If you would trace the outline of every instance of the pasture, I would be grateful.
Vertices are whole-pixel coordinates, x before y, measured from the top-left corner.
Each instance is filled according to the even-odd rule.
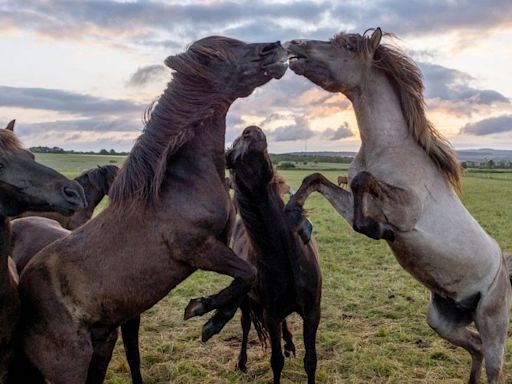
[[[324,282],[323,287],[322,318],[317,339],[318,361],[317,383],[464,383],[469,375],[470,357],[464,350],[454,348],[431,331],[425,321],[428,292],[399,266],[383,241],[377,242],[356,233],[340,218],[323,198],[315,194],[308,200],[306,207],[319,245]],[[198,272],[180,285],[158,304],[142,315],[141,336],[142,372],[146,383],[202,383],[206,384],[235,383],[269,383],[272,377],[268,353],[259,346],[255,332],[251,333],[247,374],[234,372],[241,334],[238,316],[217,336],[204,345],[200,340],[201,327],[206,318],[196,318],[183,322],[183,311],[190,298],[214,293],[228,283],[229,279],[212,273]],[[470,172],[464,179],[464,191],[463,200],[468,209],[504,249],[512,250],[512,174]],[[82,170],[100,164],[121,164],[123,157],[113,156],[69,155],[37,154],[38,160],[59,170],[72,177]],[[298,351],[295,358],[286,360],[282,383],[302,383],[307,381],[302,366],[303,351],[300,318],[292,317],[290,327],[294,334]],[[121,343],[119,341],[105,381],[110,384],[130,383],[130,376]],[[295,190],[303,178],[314,170],[289,170],[280,172]],[[507,346],[504,371],[507,384],[512,382],[512,337]],[[345,170],[328,170],[321,172],[333,181]]]

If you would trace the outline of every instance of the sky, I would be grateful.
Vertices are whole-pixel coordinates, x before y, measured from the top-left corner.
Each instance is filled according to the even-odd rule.
[[[414,59],[423,72],[428,117],[457,149],[480,148],[512,149],[512,2],[508,0],[461,0],[300,1],[190,1],[66,1],[0,0],[0,127],[17,118],[16,131],[26,146],[58,146],[66,149],[83,150],[112,149],[128,152],[143,128],[142,118],[145,108],[162,93],[172,74],[163,64],[166,57],[184,51],[194,40],[211,35],[223,35],[249,42],[284,41],[296,38],[327,40],[340,31],[363,33],[366,29],[379,26],[385,31],[394,33],[398,38],[392,42]],[[289,70],[282,80],[272,81],[246,98],[237,100],[228,112],[226,141],[228,145],[248,125],[259,125],[267,134],[270,152],[313,151],[356,151],[361,143],[351,103],[342,95],[326,92]]]

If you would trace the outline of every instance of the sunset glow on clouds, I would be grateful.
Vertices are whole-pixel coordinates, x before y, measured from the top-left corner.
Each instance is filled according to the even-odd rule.
[[[378,26],[398,36],[397,44],[415,59],[424,74],[429,117],[457,148],[512,148],[512,39],[512,4],[510,0],[494,1],[409,1],[405,0],[357,1],[282,1],[278,2],[232,1],[0,1],[0,126],[16,117],[19,135],[27,146],[46,145],[81,150],[108,148],[129,150],[142,129],[141,118],[146,107],[161,93],[170,77],[170,71],[161,65],[166,57],[184,50],[193,40],[210,35],[225,35],[249,42],[287,40],[300,37],[326,40],[339,31],[362,32],[368,28]],[[343,96],[326,92],[289,71],[281,81],[274,81],[235,103],[228,114],[227,143],[249,124],[259,124],[267,134],[271,152],[301,151],[307,145],[308,150],[356,150],[360,143],[352,106]]]

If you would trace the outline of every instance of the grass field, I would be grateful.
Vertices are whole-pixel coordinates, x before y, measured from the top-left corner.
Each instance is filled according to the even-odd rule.
[[[465,383],[469,372],[470,362],[469,355],[463,350],[454,348],[434,334],[424,321],[429,293],[398,265],[385,243],[374,241],[354,232],[319,195],[312,195],[306,206],[315,228],[315,235],[319,244],[324,282],[323,287],[322,318],[317,341],[318,357],[317,383]],[[257,344],[255,334],[251,333],[251,343],[249,351],[248,374],[239,374],[234,369],[239,348],[240,330],[237,316],[222,333],[205,344],[200,342],[201,327],[206,318],[182,321],[183,310],[190,298],[214,293],[228,283],[230,279],[211,273],[197,272],[173,291],[157,305],[143,315],[141,333],[142,368],[145,383],[269,383],[272,377],[269,362],[269,353]],[[481,224],[505,249],[512,250],[512,173],[499,180],[492,178],[490,173],[471,174],[464,178],[464,203]],[[297,357],[286,360],[282,383],[306,383],[306,377],[302,367],[303,350],[300,319],[294,315],[290,321],[298,349]],[[65,155],[44,155],[40,160],[72,175],[82,169],[114,160],[109,156],[89,158],[72,155],[68,163]],[[119,342],[109,369],[107,384],[130,383],[130,374]],[[296,189],[309,170],[280,171],[287,181]],[[512,337],[507,346],[504,370],[507,383],[512,383]],[[333,180],[343,171],[326,171],[322,174]],[[53,156],[65,156],[58,159]]]

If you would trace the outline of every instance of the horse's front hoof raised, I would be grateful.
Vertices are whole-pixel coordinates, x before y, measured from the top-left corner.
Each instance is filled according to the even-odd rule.
[[[196,316],[200,316],[208,312],[204,302],[204,298],[198,298],[194,299],[191,299],[185,310],[184,315],[184,320],[187,320],[191,318]]]
[[[382,238],[388,241],[393,242],[395,239],[395,233],[391,226],[384,224],[382,230]]]
[[[285,215],[292,229],[297,232],[305,244],[309,242],[311,238],[313,227],[311,223],[308,219],[304,217],[302,208],[298,206],[295,202],[290,201],[285,207]]]
[[[206,342],[221,331],[224,325],[220,326],[217,322],[217,325],[213,318],[203,325],[202,332],[202,336],[201,338],[202,342]]]
[[[304,219],[300,226],[298,230],[298,234],[306,245],[311,239],[312,235],[313,227],[312,223],[306,218],[304,218]]]

